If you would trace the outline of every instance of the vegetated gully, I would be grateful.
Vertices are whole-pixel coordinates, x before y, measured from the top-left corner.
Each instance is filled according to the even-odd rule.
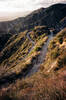
[[[38,57],[36,62],[36,59],[33,63],[33,64],[32,68],[28,71],[30,72],[27,72],[24,70],[19,73],[20,74],[13,73],[9,75],[5,76],[1,78],[0,79],[0,88],[3,88],[1,87],[7,85],[5,84],[10,84],[16,80],[22,78],[30,77],[32,75],[36,72],[37,72],[40,67],[40,66],[44,60],[46,56],[49,43],[53,38],[53,33],[54,32],[50,31],[51,34],[48,36],[48,40],[47,41],[44,45],[41,51],[39,56]],[[29,33],[28,31],[27,36],[27,38],[31,41],[33,45],[29,52],[30,53],[33,49],[35,45],[34,41],[30,38]],[[25,73],[24,74],[24,72],[25,72]]]

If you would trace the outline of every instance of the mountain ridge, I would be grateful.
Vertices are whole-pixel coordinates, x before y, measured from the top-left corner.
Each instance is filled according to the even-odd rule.
[[[65,10],[66,12],[66,4],[57,4],[53,5],[47,8],[41,8],[37,10],[36,10],[25,17],[21,17],[16,19],[12,21],[0,22],[0,34],[5,32],[8,33],[9,33],[9,32],[13,34],[16,33],[29,29],[31,29],[35,26],[40,25],[45,25],[51,27],[53,27],[61,21],[66,15]],[[2,25],[4,27],[2,30]],[[57,21],[56,19],[57,16]],[[49,23],[47,22],[50,21]]]

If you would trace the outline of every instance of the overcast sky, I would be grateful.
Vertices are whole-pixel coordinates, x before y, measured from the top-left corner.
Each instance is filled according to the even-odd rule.
[[[0,0],[0,12],[6,11],[9,12],[20,11],[24,11],[22,12],[27,11],[28,11],[36,9],[41,7],[45,7],[49,6],[49,5],[54,3],[66,1],[66,0]]]

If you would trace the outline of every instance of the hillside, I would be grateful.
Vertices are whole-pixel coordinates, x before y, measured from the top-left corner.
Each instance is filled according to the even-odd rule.
[[[12,21],[10,21],[0,22],[0,37],[2,37],[2,41],[3,39],[5,43],[8,41],[5,41],[5,39],[8,40],[9,38],[7,38],[8,36],[9,37],[9,34],[14,35],[12,34],[17,34],[26,30],[30,30],[34,28],[36,26],[43,26],[41,25],[46,26],[50,28],[53,28],[57,31],[55,32],[59,32],[62,27],[62,30],[65,26],[66,28],[66,4],[56,4],[54,5],[53,5],[47,8],[41,8],[31,13],[25,17],[21,17],[16,19]],[[0,48],[3,48],[4,45],[3,44],[2,46],[0,42]],[[4,34],[8,35],[7,37],[5,35],[6,38],[4,39],[3,36],[4,38]]]
[[[38,59],[39,61],[38,57],[41,53],[42,49],[41,49],[49,37],[47,39],[46,34],[42,34],[40,37],[36,37],[40,39],[36,40],[35,39],[35,44],[34,44],[35,46],[31,52],[24,60],[25,61],[20,61],[20,63],[15,66],[11,67],[13,68],[8,69],[6,73],[1,75],[0,81],[0,85],[4,85],[1,87],[5,89],[0,91],[3,95],[2,99],[5,100],[4,98],[10,98],[17,100],[22,100],[22,99],[26,100],[26,97],[29,100],[33,99],[40,100],[40,99],[43,100],[43,98],[46,98],[48,100],[57,100],[57,99],[61,100],[65,100],[64,95],[65,97],[65,78],[66,56],[66,28],[64,29],[57,34],[53,39],[48,46],[48,52],[47,50],[46,58],[44,58],[44,60],[40,63],[40,67],[38,72],[33,74],[32,76],[28,74],[28,72],[31,73],[31,67],[33,67],[35,66],[35,62],[36,62],[38,66]],[[22,76],[24,77],[26,76],[25,80],[24,78],[23,80]],[[36,29],[37,31],[36,27],[33,31]],[[12,72],[16,71],[15,72],[15,73]],[[5,85],[8,84],[7,86]],[[5,94],[2,93],[4,92]],[[16,57],[15,55],[14,57]],[[40,78],[40,82],[39,80]]]
[[[27,16],[22,18],[19,18],[15,20],[6,22],[1,22],[0,25],[0,100],[65,100],[65,94],[66,88],[65,90],[66,78],[65,80],[66,74],[66,12],[65,14],[66,8],[66,4],[56,4],[46,8],[42,8],[37,10],[33,12]]]
[[[45,26],[38,26],[37,28],[36,26],[34,30],[33,28],[33,32],[32,30],[30,35],[28,32],[27,31],[19,33],[18,35],[14,35],[9,39],[5,45],[4,49],[0,52],[0,66],[2,70],[0,70],[1,71],[0,74],[2,73],[6,74],[4,73],[7,72],[8,69],[8,72],[12,70],[13,70],[13,73],[15,69],[16,73],[18,70],[18,73],[20,69],[21,71],[22,67],[21,66],[25,67],[22,65],[24,65],[23,62],[24,64],[24,59],[27,58],[28,55],[31,51],[32,53],[32,50],[33,46],[37,49],[33,51],[39,50],[43,47],[39,46],[42,45],[43,42],[46,41],[47,37],[46,39],[46,35],[48,38],[48,34],[50,34],[50,33],[49,29]],[[32,39],[34,41],[34,43],[31,41]],[[43,39],[43,41],[40,40]],[[29,35],[26,34],[28,33]],[[29,39],[30,37],[31,39]],[[3,69],[3,73],[2,71]],[[35,31],[37,32],[34,32]],[[37,52],[38,54],[38,51]],[[30,56],[31,58],[31,55]]]

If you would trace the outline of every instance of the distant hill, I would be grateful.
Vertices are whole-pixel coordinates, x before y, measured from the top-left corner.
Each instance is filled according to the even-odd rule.
[[[19,11],[15,12],[16,11],[12,12],[0,12],[0,22],[9,21],[11,21],[17,19],[19,17],[24,17],[28,15],[28,13],[29,15],[31,11],[24,11],[26,12],[21,11],[17,12]]]
[[[56,4],[54,5],[53,5],[47,8],[41,8],[31,13],[27,16],[25,17],[21,17],[15,20],[6,22],[1,22],[0,25],[0,34],[5,33],[9,33],[9,32],[13,34],[16,33],[22,32],[22,31],[31,29],[35,26],[41,25],[45,25],[49,27],[55,27],[65,16],[66,18],[66,4]]]

